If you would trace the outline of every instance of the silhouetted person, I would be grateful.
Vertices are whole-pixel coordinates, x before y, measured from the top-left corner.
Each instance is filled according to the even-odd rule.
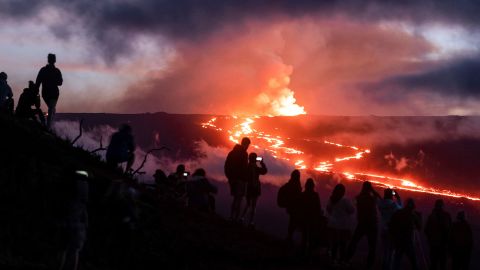
[[[167,185],[168,179],[167,174],[166,176],[165,172],[160,169],[157,169],[153,175],[153,180],[157,186],[158,187],[162,187],[166,185]]]
[[[425,233],[427,237],[428,242],[430,251],[430,270],[441,269],[446,269],[447,259],[447,255],[448,243],[450,235],[451,223],[451,218],[450,214],[446,212],[443,208],[444,204],[443,200],[439,199],[435,202],[434,209],[428,218],[425,227]]]
[[[37,115],[38,117],[38,121],[43,125],[45,125],[45,119],[43,113],[40,108],[40,98],[38,94],[36,94],[35,85],[33,81],[29,81],[29,84],[28,88],[25,88],[19,98],[16,109],[15,114],[18,118],[31,119],[37,121]],[[36,107],[33,110],[32,106]]]
[[[384,198],[378,201],[378,207],[381,217],[381,224],[380,235],[382,240],[383,246],[383,258],[382,267],[386,270],[391,269],[391,265],[393,257],[393,248],[390,234],[389,233],[389,224],[392,217],[394,213],[402,208],[402,204],[401,199],[399,193],[389,188],[384,190]]]
[[[72,176],[73,179],[68,179],[65,181],[71,181],[68,192],[70,196],[65,196],[69,201],[64,202],[67,209],[64,223],[65,228],[63,236],[64,240],[61,256],[61,260],[59,269],[71,269],[75,270],[78,268],[79,258],[79,253],[82,249],[86,240],[87,235],[88,219],[87,206],[89,195],[88,172],[81,170],[77,170]]]
[[[200,168],[193,173],[192,178],[187,184],[187,188],[188,206],[195,209],[206,212],[215,212],[215,200],[212,194],[217,194],[217,187],[210,183],[206,177],[206,173],[204,169]]]
[[[249,214],[245,222],[247,224],[251,227],[254,227],[254,218],[256,210],[256,206],[258,198],[261,194],[261,188],[260,175],[264,175],[267,174],[267,168],[262,158],[259,162],[260,166],[257,165],[257,153],[249,153],[249,161],[247,171],[247,179],[246,200],[246,204],[242,216],[243,220],[247,214]]]
[[[160,187],[161,186],[163,186],[167,184],[168,179],[164,171],[160,169],[157,169],[153,175],[155,184]]]
[[[452,269],[457,270],[465,270],[469,269],[470,260],[473,248],[473,234],[470,225],[466,220],[465,216],[465,212],[462,211],[457,214],[456,221],[452,225],[451,234],[450,247],[452,258]]]
[[[356,197],[357,215],[357,225],[348,248],[347,257],[348,262],[352,258],[354,254],[359,241],[360,241],[363,236],[367,236],[368,246],[367,269],[371,269],[374,265],[378,231],[377,206],[377,199],[380,199],[380,195],[374,190],[370,182],[366,181],[363,184],[360,194]]]
[[[331,240],[331,253],[334,264],[343,263],[346,257],[346,250],[347,244],[351,237],[352,219],[355,210],[350,200],[344,197],[345,193],[345,186],[342,184],[337,184],[333,190],[329,200],[327,204],[328,224],[331,234],[330,236]]]
[[[108,231],[106,243],[107,244],[108,256],[114,266],[113,269],[133,269],[131,262],[131,253],[133,246],[133,233],[137,225],[138,217],[138,211],[136,202],[138,193],[134,186],[134,183],[128,180],[113,180],[105,196],[106,219]]]
[[[106,156],[107,163],[113,166],[117,167],[119,163],[127,162],[125,172],[127,173],[131,171],[131,167],[133,164],[135,157],[134,153],[135,149],[135,145],[134,140],[132,133],[132,128],[127,124],[123,124],[118,131],[113,134],[111,138],[110,143],[107,149]]]
[[[415,246],[415,230],[421,230],[421,219],[419,214],[415,210],[415,204],[412,198],[406,201],[405,207],[395,212],[392,217],[389,224],[389,230],[391,234],[393,246],[395,250],[393,264],[393,269],[397,270],[402,269],[401,264],[403,255],[406,255],[411,264],[411,268],[414,270],[418,269],[418,265],[416,257]]]
[[[245,195],[246,189],[247,176],[248,160],[248,155],[247,150],[250,144],[250,139],[246,138],[242,138],[241,144],[236,144],[227,156],[224,167],[224,171],[229,183],[230,188],[230,192],[233,197],[231,208],[231,213],[230,217],[232,221],[237,222],[239,218],[241,209],[242,200]]]
[[[168,183],[171,187],[173,198],[177,200],[185,206],[186,206],[187,201],[186,200],[186,184],[188,179],[189,173],[190,172],[187,172],[184,164],[180,164],[176,167],[176,171],[168,176]]]
[[[293,235],[296,230],[301,228],[301,220],[302,216],[301,211],[302,211],[301,206],[302,188],[300,178],[300,170],[294,170],[291,174],[289,181],[283,186],[279,190],[277,202],[284,201],[278,205],[285,208],[288,215],[289,215],[289,219],[287,237],[287,241],[293,244]]]
[[[168,183],[168,178],[164,171],[160,169],[157,169],[153,175],[155,186],[157,193],[162,197],[169,193],[170,189],[171,191],[171,187]]]
[[[186,181],[187,179],[188,174],[186,171],[185,165],[184,164],[180,164],[176,166],[176,171],[168,176],[168,180],[171,185],[176,185],[181,184],[181,183]]]
[[[48,54],[48,64],[41,68],[37,76],[35,84],[38,90],[41,84],[42,90],[41,94],[44,101],[48,108],[47,125],[50,128],[54,118],[56,111],[56,107],[59,96],[59,90],[58,86],[61,86],[63,82],[61,71],[55,66],[56,60],[56,54]]]
[[[13,114],[13,93],[10,86],[8,85],[7,81],[8,77],[6,73],[4,72],[0,72],[0,112],[3,113],[9,114]]]
[[[305,189],[300,198],[301,215],[302,235],[302,248],[307,255],[310,255],[311,252],[315,247],[319,239],[320,232],[321,218],[323,215],[319,196],[317,192],[315,192],[315,185],[313,180],[314,179],[310,178],[306,180]]]

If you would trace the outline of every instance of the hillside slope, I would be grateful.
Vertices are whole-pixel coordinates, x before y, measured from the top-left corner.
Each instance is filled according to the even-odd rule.
[[[34,122],[24,122],[0,115],[0,124],[2,128],[0,135],[0,209],[0,268],[5,269],[50,269],[56,267],[58,253],[56,223],[59,210],[66,193],[64,189],[68,171],[74,169],[83,169],[91,172],[89,214],[90,224],[87,242],[81,257],[81,269],[151,269],[155,268],[196,269],[298,269],[300,261],[280,240],[260,232],[233,226],[219,216],[200,213],[179,206],[173,202],[157,196],[153,192],[138,186],[138,221],[130,232],[129,241],[120,241],[124,245],[114,246],[124,235],[112,233],[111,221],[108,220],[110,210],[106,202],[105,195],[111,183],[123,179],[120,173],[110,169],[98,158],[81,149],[72,147],[69,143],[41,129]],[[321,262],[313,262],[317,268]]]

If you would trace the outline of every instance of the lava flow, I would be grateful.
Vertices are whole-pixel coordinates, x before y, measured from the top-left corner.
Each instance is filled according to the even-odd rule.
[[[285,146],[285,139],[277,135],[273,135],[254,129],[252,125],[259,116],[243,118],[234,116],[232,118],[241,122],[235,125],[231,129],[226,131],[231,142],[238,143],[244,137],[250,137],[254,143],[253,147],[257,149],[263,149],[272,154],[273,157],[290,162],[297,168],[303,170],[313,170],[325,173],[335,173],[342,176],[345,179],[353,181],[369,181],[381,187],[387,187],[416,192],[459,198],[464,198],[480,202],[480,198],[466,194],[462,194],[447,190],[438,189],[433,187],[426,187],[416,183],[414,180],[397,178],[388,176],[361,172],[353,172],[335,171],[334,165],[337,163],[350,160],[360,160],[366,155],[370,153],[370,149],[365,149],[355,146],[349,146],[327,141],[319,142],[341,148],[351,149],[354,155],[342,157],[338,157],[333,160],[329,160],[317,162],[312,165],[306,163],[307,156],[304,152],[294,148]],[[210,128],[220,132],[225,130],[216,125],[217,117],[214,117],[207,122],[202,124],[202,128]]]

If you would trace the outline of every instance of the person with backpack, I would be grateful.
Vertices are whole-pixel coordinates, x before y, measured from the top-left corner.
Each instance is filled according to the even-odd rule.
[[[248,175],[248,155],[247,150],[251,142],[249,138],[246,137],[242,139],[241,144],[236,144],[232,150],[228,154],[224,166],[224,171],[227,178],[230,189],[230,193],[233,197],[233,202],[232,200],[230,219],[234,222],[239,222],[242,200],[245,195],[246,191],[246,186]]]
[[[247,180],[246,201],[246,205],[243,212],[241,220],[244,220],[248,212],[249,214],[248,219],[244,221],[248,226],[254,228],[254,218],[256,210],[256,206],[258,198],[261,194],[261,188],[260,175],[264,175],[267,174],[267,168],[263,160],[257,161],[257,153],[249,153],[249,161],[247,171]],[[257,164],[258,161],[260,164],[260,168]]]
[[[215,206],[215,201],[212,195],[217,193],[217,187],[211,184],[206,177],[206,173],[204,169],[200,168],[193,173],[191,181],[188,181],[186,186],[188,202],[188,206],[194,209],[205,212],[214,212]]]
[[[58,86],[60,86],[63,84],[63,80],[61,71],[55,66],[56,60],[56,54],[48,54],[48,64],[40,69],[36,79],[36,89],[39,89],[40,85],[42,86],[42,97],[44,101],[48,108],[47,127],[50,128],[52,124],[56,111],[56,107],[59,96],[59,90]]]
[[[293,235],[296,230],[301,228],[301,204],[302,188],[300,178],[300,170],[294,170],[291,174],[289,181],[281,187],[278,192],[277,199],[277,205],[281,208],[285,208],[288,215],[289,215],[289,219],[287,235],[287,241],[291,244],[293,244]]]
[[[452,223],[450,214],[444,210],[444,203],[442,199],[438,199],[435,203],[434,209],[428,218],[425,227],[425,232],[429,246],[430,254],[430,270],[441,269],[446,269],[447,263],[447,256],[448,244],[450,237],[450,232]]]
[[[346,258],[346,248],[352,234],[352,229],[351,225],[353,220],[353,215],[355,210],[350,200],[344,197],[346,190],[344,184],[337,184],[333,190],[327,205],[328,223],[328,227],[331,233],[331,254],[334,265],[343,264]]]
[[[374,265],[377,241],[378,228],[377,209],[377,200],[381,198],[379,194],[373,189],[372,185],[369,181],[365,181],[362,186],[362,189],[360,193],[356,198],[357,214],[357,225],[348,248],[347,255],[347,261],[350,261],[354,254],[357,246],[362,237],[366,235],[368,242],[368,253],[366,269],[372,269]]]

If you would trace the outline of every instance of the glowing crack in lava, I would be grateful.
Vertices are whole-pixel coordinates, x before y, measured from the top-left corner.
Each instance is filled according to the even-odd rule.
[[[236,144],[244,137],[250,137],[254,143],[253,147],[257,149],[262,149],[271,153],[273,157],[290,162],[297,168],[303,170],[313,170],[325,173],[336,173],[343,176],[344,179],[355,181],[369,181],[379,186],[399,189],[416,192],[459,198],[464,198],[475,201],[480,201],[480,198],[466,194],[457,193],[449,190],[445,190],[432,187],[427,187],[417,184],[413,179],[404,179],[381,175],[362,172],[350,172],[334,171],[334,164],[337,163],[350,160],[360,160],[366,155],[370,153],[370,149],[362,149],[356,146],[348,146],[324,140],[322,143],[341,148],[351,149],[354,153],[350,156],[336,158],[332,161],[322,161],[310,166],[305,162],[306,156],[304,152],[294,148],[285,146],[285,139],[280,136],[268,134],[252,127],[258,117],[259,116],[240,118],[233,115],[233,119],[240,122],[227,131],[229,140]],[[217,116],[206,122],[201,124],[203,128],[209,128],[221,132],[225,130],[216,126]]]

